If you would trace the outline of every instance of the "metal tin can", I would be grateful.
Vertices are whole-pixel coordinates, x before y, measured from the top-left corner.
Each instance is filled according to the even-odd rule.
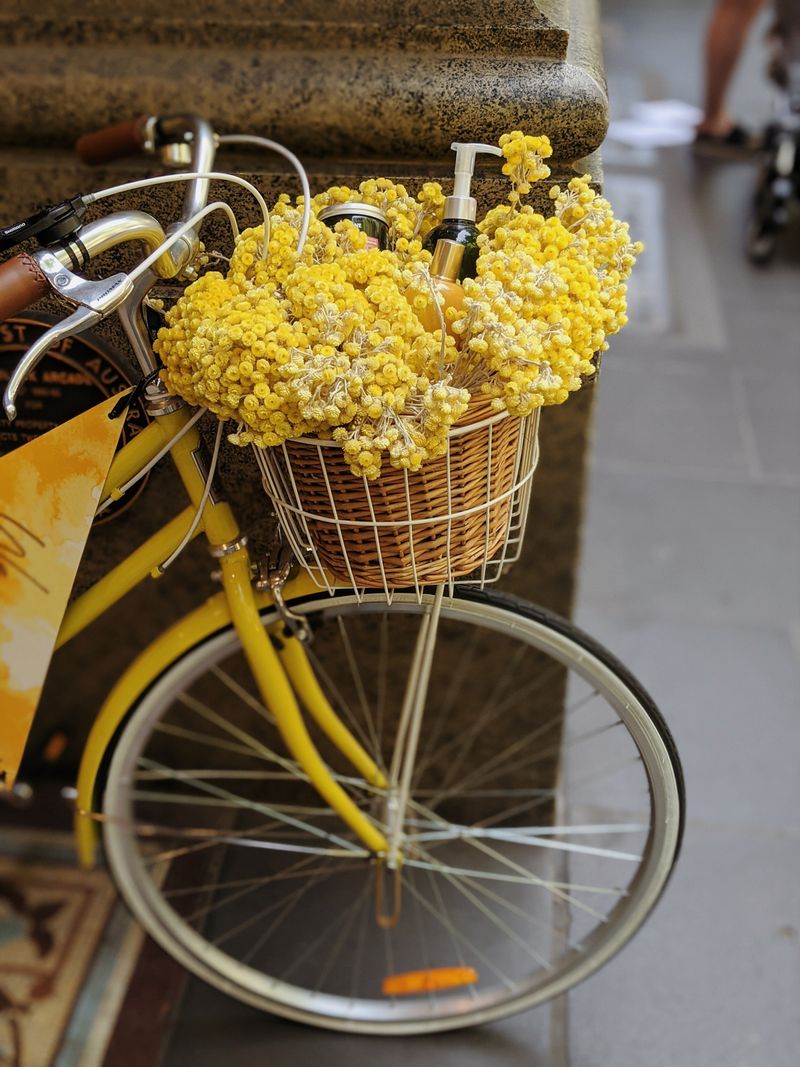
[[[369,204],[358,202],[347,202],[330,205],[319,212],[318,218],[331,229],[341,220],[348,219],[361,231],[367,235],[367,248],[376,248],[386,251],[389,247],[389,226],[387,216],[381,209]]]

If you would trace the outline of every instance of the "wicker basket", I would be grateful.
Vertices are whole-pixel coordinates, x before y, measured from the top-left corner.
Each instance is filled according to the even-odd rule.
[[[489,398],[473,397],[467,411],[451,432],[448,455],[427,463],[415,474],[385,465],[382,475],[374,481],[353,477],[338,444],[303,438],[259,453],[265,488],[274,503],[280,521],[296,553],[311,553],[314,563],[306,562],[311,574],[325,570],[355,588],[399,588],[452,582],[483,567],[499,553],[505,563],[510,545],[520,542],[530,480],[536,461],[536,417],[524,420],[492,412]]]

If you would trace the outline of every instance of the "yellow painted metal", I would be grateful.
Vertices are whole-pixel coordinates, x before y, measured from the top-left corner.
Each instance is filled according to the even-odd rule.
[[[345,756],[370,784],[382,789],[387,787],[388,783],[384,775],[368,754],[336,715],[320,686],[301,641],[296,638],[281,637],[283,648],[278,652],[281,662],[295,692],[303,705],[341,753]]]
[[[94,585],[70,604],[64,617],[55,646],[57,650],[79,633],[150,574],[179,544],[189,528],[194,515],[194,508],[189,507],[153,535]],[[202,523],[195,534],[202,532]]]
[[[373,784],[384,787],[387,783],[377,766],[335,713],[319,687],[304,653],[292,639],[285,644],[285,656],[292,669],[291,685],[260,621],[251,584],[250,557],[243,548],[221,559],[224,588],[231,607],[231,616],[264,702],[274,715],[283,739],[318,791],[331,805],[371,851],[383,851],[386,845],[384,838],[332,778],[306,730],[292,685],[297,684],[301,690],[298,694],[320,725],[345,756]],[[194,503],[199,503],[205,483],[192,455],[199,443],[199,435],[193,427],[172,449],[171,454],[182,480]],[[239,536],[239,529],[229,505],[208,503],[204,511],[204,524],[207,538],[212,545],[234,542]],[[167,433],[174,433],[182,424],[181,411],[163,419]],[[168,420],[175,418],[174,430]]]
[[[82,866],[93,866],[98,824],[94,819],[97,776],[106,752],[126,714],[140,696],[162,672],[195,645],[230,622],[230,614],[224,593],[219,593],[165,631],[137,657],[113,687],[93,725],[83,752],[78,776],[75,826],[78,856]]]
[[[93,866],[99,825],[94,816],[98,812],[97,776],[111,742],[130,708],[160,674],[198,643],[229,624],[232,620],[227,590],[219,593],[164,632],[137,658],[120,678],[108,696],[92,728],[82,756],[77,785],[75,832],[78,857],[83,866]],[[279,662],[274,674],[275,654],[259,620],[258,624],[264,642],[253,639],[254,654],[258,657],[266,646],[268,658],[257,676],[261,688],[272,694],[270,708],[275,695],[288,690],[290,712],[296,715],[295,724],[299,723],[301,739],[306,732],[293,695]],[[243,615],[252,620],[251,611],[262,611],[272,605],[268,594],[254,594],[242,573],[244,587],[240,595]],[[319,589],[305,572],[301,572],[283,591],[287,601],[319,593]],[[297,668],[299,662],[290,657],[285,666],[291,673],[291,681],[301,692],[306,684]],[[369,847],[380,853],[386,849],[385,838],[368,823],[371,831]],[[323,764],[323,775],[350,805],[349,799],[332,780]],[[367,820],[355,809],[361,827]]]
[[[108,499],[114,489],[118,489],[143,468],[160,450],[166,442],[158,419],[148,425],[117,453],[110,468],[99,501],[99,505]],[[192,409],[186,409],[190,416]]]
[[[256,596],[251,586],[250,559],[244,546],[221,558],[224,591],[158,637],[132,664],[114,687],[92,728],[78,773],[76,830],[78,854],[83,865],[92,865],[96,836],[96,821],[93,817],[97,776],[105,753],[128,710],[158,675],[199,641],[232,620],[266,706],[274,716],[286,744],[320,794],[373,853],[384,853],[388,846],[386,839],[334,780],[307,732],[292,685],[296,683],[301,699],[341,751],[370,782],[380,786],[386,783],[379,769],[338,718],[319,687],[303,651],[287,640],[285,647],[286,672],[259,618],[259,609],[270,604],[269,598]],[[59,636],[59,645],[67,641],[147,575],[180,542],[201,499],[206,479],[194,457],[200,446],[200,434],[193,426],[169,451],[193,505],[156,534],[72,605]],[[125,483],[185,425],[192,412],[183,409],[161,417],[124,448],[113,465],[104,494]],[[232,545],[240,538],[239,528],[230,506],[207,499],[201,525],[211,546]],[[284,590],[287,598],[303,596],[317,588],[303,575]]]
[[[250,581],[248,555],[244,549],[221,559],[224,589],[230,606],[231,616],[253,675],[265,704],[273,714],[286,745],[308,776],[317,791],[351,828],[370,851],[380,854],[386,851],[388,843],[374,823],[361,812],[342,788],[335,782],[309,736],[294,693],[276,652],[262,625]],[[353,746],[358,744],[351,738]]]
[[[78,776],[75,831],[80,862],[88,867],[93,864],[97,833],[94,810],[97,775],[106,751],[125,715],[141,694],[159,674],[197,642],[231,621],[224,594],[220,593],[166,631],[143,652],[125,672],[107,698],[93,726],[83,754]],[[193,504],[160,530],[72,605],[62,625],[58,643],[63,644],[144,578],[173,551],[185,535],[204,490],[204,479],[192,455],[200,446],[199,432],[193,426],[169,451]],[[101,496],[101,500],[136,474],[192,417],[191,408],[182,408],[172,414],[160,416],[119,452],[112,466]],[[208,500],[198,527],[215,546],[239,538],[239,528],[229,506]]]
[[[200,447],[200,435],[195,425],[172,448],[170,454],[180,477],[195,508],[199,503],[205,487],[205,477],[196,463],[194,455]],[[208,541],[213,546],[229,543],[237,540],[240,534],[239,526],[228,503],[215,503],[209,498],[203,511],[203,523]],[[187,423],[183,408],[172,414],[159,417],[159,423],[166,438],[171,438]]]
[[[101,494],[101,503],[145,466],[187,423],[196,412],[191,407],[183,407],[175,412],[159,416],[124,447],[115,458]],[[196,427],[192,427],[169,451],[192,503],[195,507],[199,504],[205,485],[204,477],[197,465],[193,456],[200,446],[200,434]],[[215,504],[209,500],[203,513],[203,525],[210,543],[216,545],[235,540],[239,535],[239,527],[228,504]]]
[[[62,623],[56,645],[58,649],[82,630],[151,573],[164,560],[171,554],[184,537],[191,523],[204,488],[204,480],[191,454],[199,446],[199,434],[193,428],[173,448],[171,453],[194,506],[186,509],[158,531],[97,583],[71,604]],[[135,474],[186,424],[192,409],[183,408],[169,416],[162,416],[144,430],[118,453],[101,495],[101,501]],[[210,542],[216,545],[239,537],[239,529],[229,505],[209,502],[193,536],[205,531]]]

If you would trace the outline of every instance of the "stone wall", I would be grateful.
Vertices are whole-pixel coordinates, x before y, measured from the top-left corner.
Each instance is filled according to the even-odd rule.
[[[377,3],[240,0],[234,10],[217,0],[195,0],[189,17],[155,0],[139,0],[135,15],[95,0],[68,11],[51,0],[34,5],[5,5],[0,10],[0,57],[5,74],[0,90],[0,220],[15,221],[43,203],[159,170],[156,160],[133,159],[92,171],[75,161],[69,148],[80,133],[139,114],[196,111],[211,119],[220,132],[258,132],[281,140],[308,160],[313,191],[385,173],[411,189],[433,177],[446,183],[452,172],[451,140],[492,141],[510,127],[548,133],[554,145],[553,176],[537,190],[545,211],[549,184],[589,170],[600,181],[595,151],[605,135],[607,111],[593,0],[468,0],[457,5],[381,0]],[[82,736],[102,696],[126,662],[166,624],[212,590],[204,547],[195,544],[167,577],[138,589],[55,659],[36,730],[41,733],[56,723],[73,722],[76,740]],[[592,401],[589,388],[542,418],[542,452],[524,558],[503,584],[511,590],[568,615],[579,543],[584,458]],[[76,589],[82,589],[175,511],[176,481],[168,467],[155,472],[135,508],[93,531]],[[266,507],[250,456],[230,448],[224,455],[223,474],[229,496],[237,501],[244,526],[257,535]],[[270,200],[280,191],[295,191],[296,183],[280,164],[262,155],[220,156],[220,164],[251,178]],[[163,187],[126,198],[126,206],[148,209],[166,224],[179,215],[181,191]],[[480,163],[473,189],[481,212],[504,197],[494,164]],[[116,323],[106,321],[97,330],[124,355],[127,345]],[[225,192],[242,221],[256,221],[245,194]],[[225,229],[211,227],[206,246],[226,251]],[[127,262],[124,254],[107,256],[97,267],[111,272]]]

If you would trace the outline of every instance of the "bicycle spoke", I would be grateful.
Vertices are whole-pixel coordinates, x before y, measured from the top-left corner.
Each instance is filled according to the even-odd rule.
[[[534,679],[501,704],[487,703],[478,715],[472,721],[467,729],[443,745],[427,760],[426,767],[442,761],[455,748],[459,749],[458,760],[460,765],[474,740],[484,731],[492,721],[498,719],[504,712],[523,699],[529,699],[563,668],[558,665],[554,665],[543,674]],[[542,727],[536,727],[537,734],[553,727],[561,721],[561,715],[554,717]],[[452,779],[448,773],[446,779],[448,784]],[[448,772],[450,768],[450,761],[448,757]]]
[[[593,690],[574,705],[559,712],[527,734],[513,742],[502,752],[497,754],[485,765],[480,769],[482,773],[479,782],[489,773],[494,774],[500,773],[501,768],[504,775],[520,765],[516,764],[511,768],[502,764],[522,748],[526,748],[543,735],[567,721],[567,717],[586,705],[598,695],[597,691]],[[561,747],[560,742],[537,755],[537,761],[557,753]],[[558,664],[555,669],[545,672],[545,677],[534,680],[534,691],[542,687],[549,679],[546,675],[557,673]],[[474,785],[474,772],[459,784],[463,785],[467,783]],[[493,710],[495,719],[506,709],[502,706]],[[449,785],[454,776],[450,772],[442,786]],[[599,732],[619,724],[613,723],[599,728]],[[512,698],[515,702],[519,700],[519,693]],[[533,693],[526,691],[526,698]],[[530,685],[522,691],[530,690]],[[483,728],[489,724],[484,722]],[[591,732],[585,736],[592,736]]]
[[[218,946],[243,932],[270,915],[276,910],[281,909],[277,917],[269,927],[260,935],[256,941],[242,956],[243,963],[249,962],[300,901],[312,888],[329,879],[335,872],[330,870],[326,874],[318,875],[313,881],[302,884],[287,898],[275,902],[251,916],[220,937],[211,942]]]
[[[445,926],[456,956],[462,968],[466,968],[467,965],[461,944],[456,937],[449,921],[448,915],[448,921]],[[440,911],[445,915],[445,910],[440,888],[437,880],[435,879],[432,871],[429,869],[425,872],[432,891],[437,899]],[[469,988],[470,994],[473,999],[477,996],[477,991],[474,982],[469,982]]]
[[[506,936],[541,966],[549,969],[550,963],[525,942],[513,929],[474,894],[464,883],[464,879],[458,879],[449,873],[441,872],[443,877],[463,896],[471,903],[487,918],[493,926]]]
[[[238,887],[235,891],[207,904],[199,907],[189,915],[183,917],[185,921],[191,923],[201,918],[205,919],[212,913],[272,883],[274,876],[265,876],[261,879],[250,881],[247,885]],[[313,857],[306,856],[296,862],[287,869],[287,873],[295,873],[303,870],[313,861]]]
[[[477,948],[463,932],[455,926],[446,914],[446,910],[443,906],[441,911],[435,907],[407,881],[405,885],[411,894],[419,900],[420,905],[438,920],[451,934],[457,940],[466,947],[473,959],[479,959],[509,990],[514,988],[514,981],[496,966],[481,950]]]
[[[362,859],[369,858],[370,854],[366,849],[345,848],[335,849],[313,846],[281,843],[273,839],[269,841],[236,838],[229,841],[223,838],[220,843],[229,843],[241,847],[291,853],[302,853],[323,856],[353,859]]]
[[[547,890],[557,897],[576,906],[604,923],[605,918],[593,909],[579,901],[574,899],[568,894],[556,887],[555,883],[541,878],[497,851],[491,848],[478,838],[472,837],[465,837],[458,839],[474,848],[485,853],[502,865],[525,877],[531,883]],[[430,818],[436,818],[435,814],[427,810],[417,803],[412,802],[412,806],[423,811]]]
[[[239,801],[189,794],[151,791],[145,790],[135,790],[130,794],[134,799],[167,804],[206,806],[228,808],[239,808],[243,805]],[[316,816],[322,818],[338,818],[337,813],[324,808],[290,804],[274,804],[272,809],[281,814],[301,815],[308,817]]]
[[[159,792],[151,790],[133,790],[131,794],[133,799],[146,801],[151,803],[228,808],[242,808],[242,802],[200,795],[171,792]],[[274,811],[286,814],[326,817],[335,817],[335,813],[325,809],[295,805],[283,805],[275,804]]]
[[[363,730],[361,735],[367,750],[374,753],[378,761],[382,771],[387,770],[383,764],[375,725],[373,721],[366,692],[344,619],[340,616],[337,621],[347,663],[355,689],[357,700],[363,714],[364,721],[369,738],[365,737]]]
[[[463,787],[471,788],[495,774],[501,773],[505,775],[511,772],[505,764],[522,750],[526,753],[522,762],[530,758],[527,751],[536,740],[561,723],[561,714],[559,713],[550,719],[509,744],[505,749],[468,774],[455,786],[451,785],[451,779],[446,776],[430,803],[433,807],[442,799],[459,792]]]
[[[304,963],[319,947],[331,933],[331,927],[326,927],[318,937],[308,945],[302,953],[294,957],[290,966],[282,972],[282,976],[285,980]],[[337,917],[337,928],[341,923],[341,928],[348,932],[358,910],[363,903],[367,893],[366,885],[361,892],[349,906],[344,914]]]
[[[340,710],[353,732],[367,751],[371,749],[370,741],[359,721],[358,717],[353,711],[350,705],[332,679],[312,647],[307,647],[306,651],[309,661],[314,666],[314,672],[320,682],[324,683],[324,688],[332,699],[331,703]]]
[[[353,967],[349,988],[350,998],[354,1000],[358,988],[362,962],[367,935],[367,927],[370,920],[369,909],[365,908],[361,920],[357,937]],[[371,896],[374,891],[375,879],[375,868],[371,867],[366,883],[367,891]]]
[[[340,931],[326,962],[319,972],[314,987],[315,991],[319,991],[331,972],[340,954],[355,921],[359,910],[365,903],[369,890],[369,883],[367,883],[343,920],[339,918],[336,923],[340,926]]]
[[[260,700],[255,697],[228,674],[218,666],[213,666],[210,672],[247,706],[255,711],[269,722],[275,726],[275,718]]]
[[[297,775],[284,772],[258,771],[210,768],[187,768],[183,773],[190,775],[195,778],[204,779],[228,779],[264,782],[269,781],[282,781],[297,780]],[[160,776],[155,772],[140,771],[135,776],[136,782],[142,782],[158,780]]]
[[[501,833],[492,834],[490,839],[509,843],[573,853],[600,856],[607,858],[633,862],[640,862],[641,855],[559,841],[553,841],[546,838],[529,835],[518,835],[510,831]],[[468,830],[461,834],[448,834],[443,840],[474,840],[478,838],[485,839],[487,835],[477,831]]]
[[[578,908],[603,923],[607,921],[605,917],[595,910],[556,887],[555,883],[533,876],[536,881],[541,887],[546,889],[555,897]],[[529,874],[526,869],[490,847],[480,840],[473,838],[467,838],[467,843],[488,855],[509,868],[524,874]]]
[[[539,795],[530,800],[513,805],[481,820],[473,824],[477,827],[492,827],[498,823],[525,813],[529,814],[533,808],[538,808],[547,803],[552,803],[555,796],[555,790],[541,791]]]
[[[255,884],[262,884],[293,880],[321,870],[322,868],[314,868],[294,871],[291,867],[273,874],[218,882],[199,883],[195,885],[163,890],[163,896],[167,899],[173,899],[178,897],[187,896],[209,890],[220,890],[237,888]]]
[[[426,739],[423,751],[421,753],[414,784],[415,785],[425,770],[438,756],[436,749],[442,728],[448,721],[464,682],[468,676],[468,666],[474,659],[481,633],[475,629],[463,648],[458,662],[450,673],[448,689],[438,708],[438,714]]]
[[[484,781],[492,775],[501,774],[505,777],[525,768],[537,765],[552,757],[559,756],[563,750],[563,746],[559,743],[537,751],[535,755],[526,754],[518,755],[519,751],[528,747],[534,737],[527,735],[511,744],[499,755],[474,771],[464,779],[464,783],[472,787]],[[591,740],[616,727],[619,723],[611,723],[590,730],[571,741],[572,745],[588,740]],[[431,801],[433,807],[447,796],[452,795],[455,791],[451,789],[448,794],[443,791],[437,794],[435,802]]]
[[[424,966],[425,970],[430,971],[432,966],[426,938],[424,932],[421,910],[418,897],[413,897],[414,907],[414,922],[419,949],[419,959]],[[428,991],[428,998],[433,1003],[434,997],[432,989]],[[409,874],[407,879],[412,880],[411,874]]]
[[[163,835],[179,838],[185,836],[196,838],[200,832],[203,839],[195,844],[165,851],[145,857],[145,866],[151,867],[168,862],[185,855],[190,855],[211,848],[220,843],[225,839],[225,843],[230,843],[230,839],[235,838],[239,840],[253,834],[266,832],[277,825],[274,820],[244,831],[236,832],[215,829],[204,832],[195,828],[189,832],[169,827],[164,828]]]
[[[497,823],[532,810],[552,801],[556,792],[552,790],[539,790],[539,795],[530,800],[505,809],[473,824],[477,827],[491,827]],[[597,769],[575,782],[571,782],[571,790],[578,791],[588,784],[594,784],[622,770],[629,768],[638,762],[638,758],[632,758],[609,768],[604,768]],[[647,795],[645,786],[643,795]],[[532,795],[538,791],[531,791]]]
[[[386,969],[385,974],[392,975],[396,973],[391,942],[391,937],[389,929],[382,929],[382,938],[384,950],[384,954],[386,961]],[[396,999],[394,995],[390,993],[389,1000],[392,1005],[396,1004]]]
[[[159,764],[155,761],[142,759],[141,764],[152,769],[161,769],[166,777],[181,781],[185,781],[193,787],[212,795],[240,802],[240,806],[244,809],[260,813],[306,831],[315,836],[331,841],[350,851],[362,851],[357,849],[338,835],[331,834],[309,823],[297,819],[292,816],[279,813],[269,805],[252,801],[206,782],[187,779],[182,773]]]
[[[526,910],[514,904],[499,893],[494,892],[487,886],[476,880],[464,876],[462,880],[482,895],[498,904],[527,923],[550,929],[550,924],[533,913],[530,909]],[[575,950],[578,946],[566,939],[566,943]]]
[[[413,844],[422,841],[431,841],[464,840],[478,838],[504,841],[510,843],[606,857],[610,858],[637,862],[641,859],[640,855],[566,842],[548,840],[546,835],[561,833],[625,833],[638,832],[647,828],[633,823],[617,827],[607,825],[589,828],[558,827],[545,829],[544,834],[534,832],[537,828],[516,828],[505,830],[486,830],[482,828],[452,826],[446,831],[431,831],[407,837]]]
[[[457,738],[458,748],[454,755],[447,757],[447,768],[440,787],[446,788],[454,781],[467,755],[471,751],[473,743],[483,732],[491,721],[495,720],[503,711],[503,704],[501,696],[513,682],[524,650],[520,648],[513,660],[508,664],[500,678],[499,692],[492,695],[471,719],[469,726],[461,732],[461,736]],[[450,746],[444,745],[438,755],[434,752],[434,761],[448,754]],[[536,680],[533,692],[544,684],[541,678]],[[514,694],[514,702],[518,703],[520,694]]]
[[[413,858],[406,858],[404,865],[410,868],[451,875],[474,880],[504,883],[510,885],[519,885],[537,889],[542,887],[549,888],[564,889],[618,897],[628,895],[623,891],[617,889],[582,885],[577,883],[536,879],[527,875],[506,873],[452,865],[442,862],[429,853],[430,861]]]
[[[292,758],[251,676],[234,630],[221,630],[167,670],[131,713],[112,759],[103,828],[112,867],[123,892],[162,944],[207,979],[252,1004],[343,1030],[398,1034],[499,1018],[514,1007],[533,1006],[583,977],[627,941],[648,910],[670,866],[663,835],[672,843],[679,810],[669,775],[671,755],[649,706],[629,680],[568,625],[492,596],[441,596],[441,627],[424,702],[409,703],[409,662],[414,648],[430,650],[431,599],[397,595],[388,607],[372,592],[306,599],[302,607],[316,619],[309,664],[336,713],[380,768],[397,765],[389,786],[372,786],[339,759],[330,738],[321,747],[332,776],[369,820],[400,850],[398,925],[380,925],[375,918],[377,864]],[[382,981],[409,974],[406,991],[382,993]],[[396,744],[403,719],[409,737]]]
[[[159,723],[153,732],[190,740],[213,747],[222,751],[228,751],[251,757],[258,758],[251,747],[237,744],[188,728],[166,723]]]
[[[648,825],[633,823],[616,824],[609,823],[603,824],[540,826],[515,826],[507,830],[495,830],[451,824],[452,834],[445,834],[440,831],[423,832],[417,835],[407,835],[407,840],[434,840],[438,838],[444,839],[448,836],[459,836],[463,833],[467,834],[472,833],[476,836],[493,837],[504,840],[506,833],[511,833],[516,837],[537,837],[575,834],[582,835],[628,833],[642,832],[649,829]],[[431,825],[420,820],[420,825]],[[418,821],[411,820],[414,825]]]
[[[236,726],[202,702],[187,694],[183,693],[178,696],[178,700],[185,706],[199,715],[245,743],[252,753],[270,762],[274,762],[300,779],[307,781],[307,777],[295,761],[279,755],[246,731]]]

